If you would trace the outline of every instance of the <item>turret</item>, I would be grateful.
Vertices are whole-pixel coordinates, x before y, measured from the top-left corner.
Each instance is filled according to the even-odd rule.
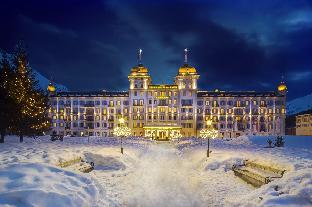
[[[131,70],[130,75],[129,73],[128,78],[130,82],[130,88],[131,90],[136,89],[147,89],[149,84],[151,83],[151,78],[148,72],[148,68],[145,67],[142,63],[142,49],[139,49],[138,52],[138,65],[133,67]]]
[[[184,49],[184,64],[180,67],[177,75],[175,79],[175,84],[177,84],[179,89],[190,89],[197,90],[197,80],[199,79],[199,75],[194,67],[190,66],[188,63],[188,48]]]

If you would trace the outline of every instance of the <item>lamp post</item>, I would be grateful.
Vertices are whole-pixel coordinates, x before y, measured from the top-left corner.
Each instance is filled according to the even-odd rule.
[[[200,132],[200,137],[204,138],[202,139],[207,139],[207,157],[209,157],[210,153],[210,138],[214,139],[215,138],[218,136],[218,131],[213,128],[212,126],[212,122],[211,120],[207,120],[206,125],[207,125],[207,129],[203,128]]]
[[[124,121],[125,122],[124,118],[121,118],[118,120],[120,124],[121,129],[124,125]],[[121,137],[121,152],[123,155],[123,148],[122,143],[123,139],[122,141],[123,135],[122,133],[120,137]]]
[[[121,118],[118,120],[120,124],[120,127],[115,127],[113,133],[116,136],[121,138],[121,152],[123,155],[123,145],[122,141],[123,137],[127,137],[131,135],[131,129],[124,125],[125,121],[124,118]]]

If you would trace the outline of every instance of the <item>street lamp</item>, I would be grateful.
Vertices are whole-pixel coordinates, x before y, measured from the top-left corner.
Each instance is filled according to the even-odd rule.
[[[120,123],[120,127],[115,127],[113,133],[116,136],[121,138],[121,152],[123,155],[123,145],[122,140],[123,142],[122,138],[125,137],[127,137],[131,135],[131,129],[124,125],[125,121],[124,118],[121,118],[117,121]]]
[[[218,131],[213,128],[212,125],[212,120],[208,119],[210,120],[207,120],[206,125],[207,123],[207,129],[203,128],[200,132],[200,137],[204,139],[207,139],[207,157],[209,157],[210,151],[209,146],[210,148],[210,138],[214,139],[215,138],[218,136]]]

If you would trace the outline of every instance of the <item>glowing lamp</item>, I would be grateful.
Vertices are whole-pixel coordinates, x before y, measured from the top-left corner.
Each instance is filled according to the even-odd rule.
[[[213,125],[212,124],[212,120],[207,120],[206,124],[209,126]]]
[[[119,121],[120,124],[124,124],[125,122],[124,118],[120,118]]]

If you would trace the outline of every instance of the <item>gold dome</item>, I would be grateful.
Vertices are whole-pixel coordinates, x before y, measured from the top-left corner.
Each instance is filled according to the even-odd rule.
[[[280,82],[282,83],[278,86],[278,91],[281,92],[288,90],[287,89],[287,87],[285,83],[284,82]]]
[[[146,75],[148,73],[148,69],[144,66],[141,64],[139,64],[139,65],[132,68],[131,71],[131,75]]]
[[[50,83],[48,86],[47,90],[50,92],[55,92],[56,89],[54,85]]]
[[[196,74],[197,72],[195,68],[187,64],[184,64],[183,66],[179,68],[179,73],[182,74]]]

